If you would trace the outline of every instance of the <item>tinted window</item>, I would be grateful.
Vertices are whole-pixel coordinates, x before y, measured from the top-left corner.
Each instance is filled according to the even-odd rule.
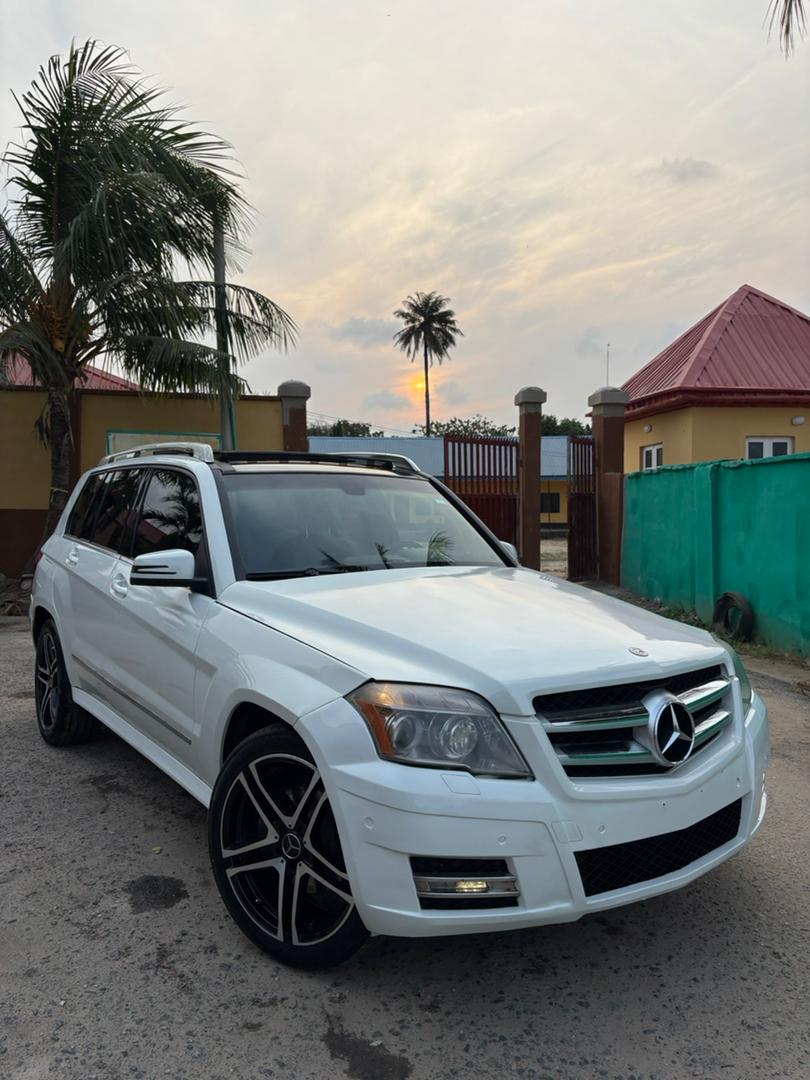
[[[132,536],[137,507],[137,497],[143,470],[139,469],[116,470],[108,474],[101,499],[100,507],[93,526],[91,539],[93,543],[125,555],[130,555]]]
[[[246,473],[222,477],[242,564],[248,574],[322,573],[449,565],[504,565],[504,561],[477,530],[433,485],[426,480],[365,474],[297,472],[293,473]]]
[[[83,487],[70,514],[66,528],[66,533],[79,539],[87,539],[98,507],[99,496],[106,474],[96,473],[89,477]]]
[[[196,555],[202,538],[202,526],[199,497],[195,481],[188,474],[169,469],[157,469],[151,472],[135,534],[134,555],[178,548],[190,551]]]

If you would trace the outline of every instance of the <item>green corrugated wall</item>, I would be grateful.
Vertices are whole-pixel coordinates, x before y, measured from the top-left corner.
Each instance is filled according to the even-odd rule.
[[[756,639],[775,647],[810,654],[810,453],[755,461],[722,461],[670,467],[627,475],[625,483],[622,584],[637,594],[696,611],[703,620],[710,621],[716,599],[725,591],[741,592],[752,602],[756,616]]]

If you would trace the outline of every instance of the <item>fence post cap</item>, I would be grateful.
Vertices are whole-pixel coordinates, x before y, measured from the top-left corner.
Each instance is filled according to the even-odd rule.
[[[625,405],[629,403],[630,399],[629,394],[621,388],[610,386],[606,386],[598,389],[588,397],[588,405],[594,407],[605,405]]]
[[[524,387],[515,395],[514,404],[519,407],[526,406],[538,406],[544,404],[547,399],[547,395],[545,391],[537,387]]]
[[[311,389],[309,385],[302,381],[294,380],[288,380],[278,385],[277,396],[281,398],[295,398],[307,400],[311,397]]]

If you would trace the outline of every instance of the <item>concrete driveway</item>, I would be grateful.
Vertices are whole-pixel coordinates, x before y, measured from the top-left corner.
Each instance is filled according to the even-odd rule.
[[[23,620],[0,620],[0,1077],[10,1080],[125,1078],[241,1078],[395,1080],[522,1078],[526,1080],[741,1080],[810,1078],[810,700],[773,676],[753,679],[771,707],[773,746],[769,817],[751,848],[687,890],[565,927],[439,941],[374,939],[350,965],[319,975],[284,969],[257,951],[232,924],[219,900],[207,864],[204,810],[114,735],[76,750],[48,749],[35,730],[31,672],[33,652]]]

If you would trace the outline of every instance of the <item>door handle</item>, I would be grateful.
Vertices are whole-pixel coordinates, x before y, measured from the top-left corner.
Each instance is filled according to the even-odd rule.
[[[124,576],[119,574],[112,581],[110,587],[110,591],[115,595],[121,598],[127,597],[128,589],[128,584],[126,579]]]
[[[77,548],[73,547],[69,552],[65,559],[67,565],[75,566],[79,560],[79,552]]]

